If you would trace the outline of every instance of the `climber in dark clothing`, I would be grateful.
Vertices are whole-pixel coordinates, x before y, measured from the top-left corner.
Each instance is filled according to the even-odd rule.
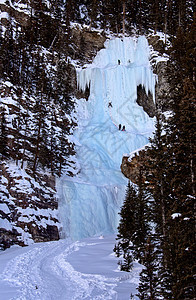
[[[108,108],[111,107],[112,107],[112,103],[110,101],[108,104]]]
[[[120,65],[120,60],[118,58],[118,65]]]
[[[122,130],[123,131],[125,131],[125,125],[123,125]]]
[[[121,124],[119,124],[119,130],[121,130]]]

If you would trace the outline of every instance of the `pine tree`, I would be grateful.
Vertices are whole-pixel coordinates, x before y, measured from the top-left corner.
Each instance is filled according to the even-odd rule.
[[[150,231],[149,221],[150,216],[149,205],[148,207],[150,195],[145,183],[145,179],[143,167],[139,167],[139,175],[137,181],[138,188],[137,195],[137,199],[135,211],[135,231],[132,237],[133,247],[134,251],[133,252],[134,257],[140,261],[138,262],[143,262],[145,247],[148,235],[149,235]]]
[[[1,107],[0,116],[0,153],[3,157],[4,158],[8,156],[8,149],[7,145],[8,141],[7,136],[7,127],[5,115],[5,108],[3,107]]]
[[[92,0],[90,4],[89,11],[90,19],[90,23],[89,30],[91,30],[91,28],[95,26],[97,18],[98,10],[98,4],[96,0]]]
[[[49,161],[48,151],[47,128],[47,124],[45,120],[45,118],[47,114],[47,98],[45,94],[44,95],[44,91],[46,88],[46,83],[45,79],[46,77],[45,71],[45,67],[43,63],[42,57],[41,56],[37,71],[38,76],[37,80],[37,84],[36,89],[37,87],[36,95],[37,97],[36,102],[34,108],[35,125],[34,134],[34,156],[32,170],[35,175],[39,160],[41,162],[43,166],[48,166],[48,159]]]
[[[3,77],[6,78],[10,78],[10,80],[13,80],[14,61],[14,41],[13,32],[12,19],[13,18],[9,17],[8,27],[7,28],[4,35],[4,39],[2,44],[3,66]]]
[[[173,297],[173,293],[172,291],[174,283],[174,279],[172,273],[172,268],[173,270],[172,264],[170,267],[169,264],[165,265],[165,261],[164,257],[162,257],[158,259],[159,267],[158,271],[158,275],[160,286],[157,290],[158,294],[159,295],[161,299],[166,299],[170,300],[174,299]]]
[[[153,243],[153,239],[149,236],[146,244],[143,262],[144,267],[145,267],[140,274],[140,283],[138,288],[139,294],[137,294],[138,298],[144,300],[157,300],[158,298],[157,285],[158,287],[157,268],[157,256],[155,248]]]
[[[131,254],[132,246],[132,238],[135,232],[135,228],[136,216],[135,218],[137,196],[136,192],[133,186],[128,182],[125,198],[125,200],[121,209],[121,212],[119,213],[121,217],[118,228],[118,233],[117,237],[118,243],[116,246],[115,251],[118,255],[119,257],[119,253],[123,253],[124,261],[124,263],[121,263],[121,270],[125,270],[128,271],[131,269],[132,265],[132,252]]]
[[[152,210],[152,220],[155,225],[155,233],[160,246],[160,250],[165,260],[164,266],[166,264],[166,260],[165,256],[168,251],[168,232],[167,219],[170,214],[170,207],[173,202],[173,194],[172,189],[170,185],[172,178],[172,172],[169,171],[170,167],[169,150],[170,145],[167,143],[165,135],[163,135],[163,118],[160,112],[160,107],[157,115],[156,128],[155,133],[153,139],[150,139],[151,145],[148,150],[149,161],[148,168],[148,175],[149,189],[153,197],[153,201],[151,206]]]
[[[117,240],[119,240],[117,245],[116,245],[115,249],[118,254],[123,254],[123,262],[120,262],[121,268],[123,270],[129,271],[132,265],[133,257],[137,259],[141,262],[144,256],[144,251],[146,240],[150,230],[149,224],[148,203],[149,198],[149,194],[145,187],[142,176],[142,171],[140,170],[138,182],[138,192],[129,182],[128,184],[126,192],[125,200],[120,213],[121,218],[119,223],[118,230]]]
[[[26,160],[27,159],[26,154],[27,149],[29,142],[30,131],[29,124],[30,126],[29,118],[29,114],[28,109],[24,117],[24,127],[25,127],[23,136],[22,147],[21,164],[21,166],[22,170],[24,167],[24,163]]]
[[[166,228],[166,235],[161,246],[163,250],[163,254],[162,273],[166,279],[166,271],[170,276],[170,285],[168,289],[170,294],[169,299],[190,299],[195,292],[194,273],[194,268],[192,262],[195,240],[195,227],[194,214],[195,206],[194,202],[195,198],[195,153],[196,151],[194,142],[195,138],[195,87],[194,68],[192,59],[194,56],[193,41],[194,40],[193,26],[183,33],[181,27],[171,50],[172,69],[171,94],[173,97],[173,114],[167,122],[166,130],[167,134],[166,137],[168,157],[164,168],[168,170],[169,177],[170,181],[166,180],[167,186],[164,195],[172,196],[172,201],[167,201]],[[167,285],[168,280],[164,280]]]

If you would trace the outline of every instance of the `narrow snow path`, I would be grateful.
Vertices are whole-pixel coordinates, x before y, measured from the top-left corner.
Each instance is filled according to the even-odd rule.
[[[141,268],[137,263],[131,273],[120,272],[117,267],[118,260],[114,255],[112,250],[114,246],[115,240],[114,236],[102,239],[98,238],[91,238],[78,242],[71,243],[65,240],[61,240],[57,242],[41,243],[23,248],[15,247],[0,253],[0,299],[4,300],[11,299],[29,300],[33,299],[46,300],[68,300],[81,299],[96,300],[101,299],[108,300],[110,299],[129,300],[131,291],[135,295]]]

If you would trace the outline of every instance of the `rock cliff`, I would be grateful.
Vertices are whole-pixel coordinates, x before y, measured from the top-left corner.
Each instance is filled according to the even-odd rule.
[[[58,220],[58,201],[55,186],[55,181],[63,172],[71,176],[79,172],[74,164],[74,144],[68,139],[77,124],[74,115],[74,98],[88,98],[89,90],[84,93],[77,90],[76,75],[75,67],[90,63],[98,51],[103,48],[107,35],[102,30],[91,30],[86,26],[73,23],[68,34],[65,24],[60,24],[59,19],[55,19],[54,14],[50,14],[48,9],[36,12],[26,1],[13,2],[3,1],[0,5],[3,47],[1,49],[0,67],[1,77],[0,90],[1,94],[0,107],[1,134],[0,138],[5,147],[1,147],[0,180],[0,246],[3,250],[13,244],[26,245],[33,242],[55,240],[59,239],[59,233],[61,226]],[[156,91],[157,101],[162,101],[167,108],[167,101],[166,60],[158,61],[159,54],[164,52],[164,45],[159,38],[149,35],[148,40],[153,49],[152,54],[158,53],[152,59],[153,67],[158,76]],[[138,97],[137,101],[152,118],[156,113],[156,105],[153,101],[152,95],[146,95],[142,86],[138,86]],[[138,166],[123,157],[122,171],[127,177],[134,181],[134,175],[129,175]],[[38,25],[42,27],[39,32]]]
[[[58,218],[58,201],[55,183],[57,177],[64,173],[72,176],[78,171],[74,164],[74,144],[69,141],[69,136],[76,125],[74,115],[74,98],[88,97],[88,91],[83,95],[77,89],[75,65],[83,65],[92,61],[92,59],[103,46],[106,37],[95,31],[89,31],[86,27],[82,27],[78,24],[71,27],[68,46],[66,40],[66,26],[61,23],[60,30],[53,15],[43,10],[38,18],[30,5],[26,1],[14,3],[3,1],[0,5],[0,14],[3,36],[1,49],[0,70],[1,75],[0,90],[0,131],[1,135],[0,172],[0,248],[4,249],[14,244],[24,246],[34,242],[58,240],[61,227]],[[38,42],[33,27],[37,27],[39,22],[43,22],[41,33],[42,39]],[[57,33],[51,31],[51,37],[47,36],[52,27]],[[24,43],[21,50],[18,46],[24,39]],[[18,71],[17,64],[21,66],[22,72]],[[48,28],[43,27],[46,21]],[[10,52],[8,44],[12,47]],[[10,70],[11,64],[14,68]],[[29,83],[25,84],[28,78]]]
[[[138,96],[137,103],[147,112],[150,117],[155,117],[157,110],[164,112],[170,110],[171,106],[170,88],[168,80],[168,62],[169,64],[168,56],[164,53],[166,52],[165,47],[166,47],[164,39],[158,36],[150,35],[148,37],[148,42],[151,47],[151,62],[154,72],[157,76],[157,81],[155,89],[156,97],[156,101],[154,104],[153,99],[151,94],[147,95],[142,85],[138,86]],[[127,155],[122,158],[121,170],[125,177],[129,178],[133,183],[137,183],[140,168],[148,163],[148,154],[146,150],[142,149],[143,150],[136,151],[135,155]],[[145,181],[145,169],[143,175]]]

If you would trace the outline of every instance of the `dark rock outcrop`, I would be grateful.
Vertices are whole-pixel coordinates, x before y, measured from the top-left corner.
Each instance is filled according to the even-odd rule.
[[[91,63],[93,59],[96,55],[98,51],[104,48],[104,42],[106,41],[106,37],[95,31],[91,31],[85,28],[81,29],[80,27],[77,27],[72,29],[72,44],[75,51],[72,55],[73,55],[74,59],[78,59],[80,62],[82,66],[86,64]],[[76,88],[75,89],[75,94],[76,98],[81,99],[79,98],[84,98],[88,99],[90,91],[87,87],[86,91],[84,93]],[[72,77],[73,83],[76,87],[77,78],[76,80],[76,72],[75,74],[75,78],[74,76]],[[74,70],[73,74],[76,71]]]
[[[142,106],[144,110],[150,117],[154,117],[155,115],[156,110],[154,101],[151,93],[146,94],[145,88],[141,85],[140,84],[137,88],[137,103],[141,106]]]
[[[0,185],[1,189],[0,194],[0,216],[1,220],[0,225],[0,248],[4,249],[14,244],[17,244],[23,246],[33,242],[38,242],[55,240],[59,240],[59,229],[60,225],[58,220],[57,211],[58,205],[56,197],[55,180],[51,176],[43,175],[45,182],[40,178],[37,182],[23,170],[22,173],[18,166],[13,163],[12,164],[8,163],[0,163]],[[47,181],[47,185],[43,184]]]
[[[159,109],[164,112],[170,109],[171,105],[169,98],[170,89],[168,79],[168,64],[169,62],[168,57],[166,54],[166,40],[164,41],[157,35],[149,35],[148,38],[148,42],[149,44],[153,49],[155,57],[151,57],[151,62],[153,69],[154,72],[157,76],[157,80],[155,90],[156,105],[156,109]],[[158,62],[156,59],[156,55],[163,58],[164,59],[158,59]],[[151,99],[148,100],[151,102]]]
[[[148,158],[147,151],[143,150],[140,151],[136,152],[134,156],[130,158],[127,154],[127,156],[123,156],[122,161],[121,167],[121,171],[125,177],[132,181],[133,183],[137,184],[140,172],[141,167],[143,171],[142,172],[143,179],[145,182],[146,178],[147,172],[145,168],[142,167],[148,164]]]
[[[16,20],[16,22],[25,27],[29,25],[30,21],[30,19],[29,15],[25,13],[20,10],[20,11],[9,5],[8,5],[1,3],[0,4],[0,11],[3,12],[7,13],[10,17]],[[3,24],[6,28],[9,23],[8,19],[6,17],[2,17],[1,20],[2,26]]]
[[[142,106],[144,110],[150,117],[154,117],[156,114],[156,110],[158,109],[164,112],[170,109],[171,105],[171,101],[169,99],[169,95],[170,91],[168,79],[168,59],[165,53],[165,43],[157,36],[151,35],[147,37],[149,45],[153,48],[153,52],[154,56],[151,57],[151,62],[153,69],[154,73],[157,75],[157,79],[155,89],[155,99],[156,103],[154,103],[153,98],[151,93],[146,94],[144,87],[140,85],[137,88],[137,103]],[[162,55],[163,59],[160,59]],[[159,57],[158,62],[157,57]]]

